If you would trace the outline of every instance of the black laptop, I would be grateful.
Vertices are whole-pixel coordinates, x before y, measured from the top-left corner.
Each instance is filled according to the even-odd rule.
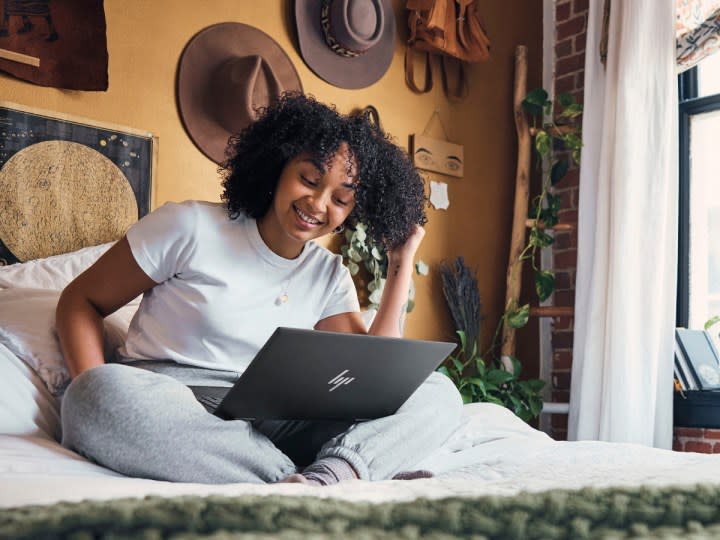
[[[190,386],[191,390],[208,411],[223,419],[352,420],[365,420],[392,415],[420,385],[445,359],[455,347],[454,343],[383,337],[280,327],[275,331],[232,387]]]

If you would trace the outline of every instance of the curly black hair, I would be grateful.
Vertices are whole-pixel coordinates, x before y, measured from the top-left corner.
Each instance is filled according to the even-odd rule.
[[[343,143],[347,144],[351,160],[358,164],[354,183],[355,205],[348,219],[349,224],[364,223],[371,238],[391,249],[400,245],[408,238],[414,224],[424,225],[427,220],[425,214],[426,199],[423,182],[406,153],[390,140],[389,136],[363,114],[341,115],[335,108],[321,103],[311,96],[295,93],[286,93],[272,105],[259,111],[258,119],[239,133],[231,137],[226,152],[226,160],[218,170],[222,177],[223,194],[231,219],[243,213],[257,219],[265,215],[270,208],[277,183],[286,164],[300,154],[308,153],[321,170],[325,170]]]

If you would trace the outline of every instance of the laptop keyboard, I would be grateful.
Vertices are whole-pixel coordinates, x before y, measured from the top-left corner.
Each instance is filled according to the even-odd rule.
[[[202,404],[204,405],[209,412],[213,412],[219,405],[222,400],[222,397],[217,397],[205,395],[196,395],[196,399]]]

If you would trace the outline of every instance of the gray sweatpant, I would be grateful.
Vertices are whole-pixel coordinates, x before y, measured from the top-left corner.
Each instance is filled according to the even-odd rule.
[[[167,362],[139,362],[132,365],[106,364],[86,371],[73,380],[64,395],[61,408],[63,445],[106,467],[129,476],[181,482],[224,483],[240,482],[269,483],[281,480],[318,458],[335,455],[350,463],[362,480],[381,480],[390,478],[397,472],[410,469],[442,444],[459,425],[462,403],[457,389],[445,375],[435,372],[420,386],[394,415],[360,423],[335,422],[222,420],[208,413],[186,385],[230,386],[237,377],[236,373],[190,368]]]

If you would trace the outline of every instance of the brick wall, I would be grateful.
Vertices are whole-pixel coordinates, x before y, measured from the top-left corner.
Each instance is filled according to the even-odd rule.
[[[720,429],[698,428],[675,427],[673,435],[673,450],[688,452],[713,453],[720,453]]]
[[[588,6],[588,0],[556,0],[555,7],[556,30],[555,39],[555,62],[554,93],[572,93],[579,104],[583,102],[584,72]],[[569,402],[569,397],[573,339],[573,320],[567,316],[553,319],[551,340],[553,349],[551,384],[552,400],[556,402]],[[577,228],[570,232],[556,233],[553,248],[553,264],[556,276],[556,291],[552,302],[557,306],[573,306],[575,294],[575,277],[577,262]],[[560,222],[577,225],[578,205],[579,169],[573,168],[555,187],[555,192],[562,200]],[[556,439],[563,440],[567,438],[567,415],[554,414],[551,420],[551,435]]]

